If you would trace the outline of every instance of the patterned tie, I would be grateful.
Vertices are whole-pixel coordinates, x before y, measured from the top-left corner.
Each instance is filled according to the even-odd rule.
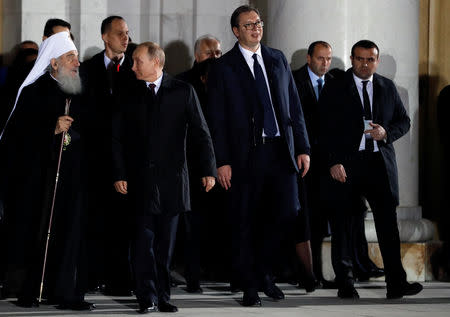
[[[255,82],[259,99],[263,106],[264,114],[264,133],[269,137],[275,137],[277,132],[277,128],[273,110],[268,91],[267,86],[263,72],[261,67],[257,59],[257,54],[253,54],[254,64],[254,70]]]
[[[152,100],[154,100],[156,97],[155,89],[156,85],[154,83],[150,83],[148,86],[148,88],[150,92],[151,98],[152,96]]]
[[[319,98],[320,94],[323,87],[323,80],[322,78],[318,78],[317,80],[318,86],[318,90],[317,101]]]
[[[364,115],[364,119],[367,120],[372,120],[372,114],[370,106],[370,101],[369,96],[367,90],[367,85],[369,81],[368,80],[364,80],[363,82],[362,80],[363,88],[363,97]],[[373,152],[374,150],[374,144],[373,140],[370,136],[366,135],[366,144],[365,149],[368,151]]]

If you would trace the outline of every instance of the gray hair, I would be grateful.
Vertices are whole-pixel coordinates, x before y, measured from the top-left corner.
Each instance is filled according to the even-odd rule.
[[[197,53],[200,49],[200,45],[203,41],[208,40],[214,40],[218,42],[220,45],[220,40],[214,36],[210,34],[206,34],[204,35],[203,35],[198,38],[197,39],[194,44],[194,52]]]
[[[165,55],[164,51],[157,43],[151,42],[144,42],[140,44],[139,44],[136,49],[137,51],[137,48],[143,47],[147,48],[147,53],[150,59],[157,58],[159,61],[159,65],[162,69],[163,68],[165,64]]]
[[[53,71],[53,67],[52,67],[51,63],[46,67],[45,72],[47,72],[51,73]]]

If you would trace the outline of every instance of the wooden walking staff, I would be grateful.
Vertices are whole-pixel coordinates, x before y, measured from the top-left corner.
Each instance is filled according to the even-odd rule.
[[[63,132],[60,146],[58,159],[57,166],[55,183],[53,193],[52,203],[51,205],[50,216],[47,234],[45,249],[43,266],[40,286],[39,303],[41,303],[44,283],[44,278],[45,274],[49,243],[51,232],[52,221],[54,210],[56,195],[58,183],[62,154],[66,132]],[[69,115],[69,111],[71,99],[67,97],[66,102],[64,115]]]

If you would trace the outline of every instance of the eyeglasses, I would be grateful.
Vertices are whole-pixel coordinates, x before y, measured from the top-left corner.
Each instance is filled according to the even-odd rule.
[[[367,64],[371,64],[375,63],[377,59],[373,57],[366,58],[358,56],[354,56],[354,59],[358,61],[359,62]]]
[[[260,20],[257,21],[253,23],[252,22],[241,25],[247,30],[253,30],[255,28],[259,29],[263,27],[264,26],[264,22]]]

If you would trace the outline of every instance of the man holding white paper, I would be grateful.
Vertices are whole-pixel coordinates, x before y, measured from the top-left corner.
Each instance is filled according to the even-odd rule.
[[[359,295],[354,287],[354,279],[352,271],[351,243],[354,230],[351,225],[351,202],[355,201],[355,197],[364,196],[369,203],[374,216],[378,240],[385,268],[388,299],[400,298],[406,295],[415,295],[423,289],[419,283],[409,284],[406,280],[406,274],[402,266],[400,255],[400,242],[397,224],[396,208],[399,203],[398,176],[394,147],[392,143],[407,133],[410,127],[410,121],[393,81],[375,73],[379,62],[379,50],[376,44],[367,40],[361,40],[352,47],[351,56],[352,68],[348,70],[342,79],[324,87],[319,101],[322,121],[320,129],[322,150],[330,173],[327,180],[327,188],[323,191],[331,209],[330,218],[332,233],[332,252],[336,255],[333,259],[333,265],[339,290],[338,297],[357,299]]]

